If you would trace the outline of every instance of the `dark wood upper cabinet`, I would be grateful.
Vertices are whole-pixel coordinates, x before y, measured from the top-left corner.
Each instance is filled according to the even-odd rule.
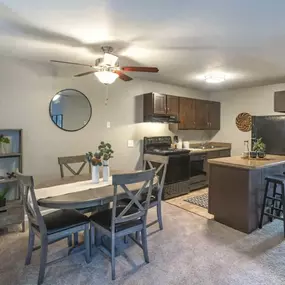
[[[178,115],[179,107],[179,97],[175,96],[167,95],[167,114],[172,115],[176,115],[176,116]]]
[[[178,129],[183,130],[191,129],[195,129],[195,99],[189,98],[180,97],[179,100],[179,116],[180,122],[178,126]]]
[[[161,114],[163,115],[167,113],[167,104],[166,106],[167,100],[167,96],[163,94],[153,93],[153,113],[156,114]]]
[[[152,92],[143,95],[144,113],[144,121],[150,121],[147,119],[151,116],[155,116],[172,115],[177,116],[180,122],[178,125],[178,129],[183,130],[189,130],[193,129],[200,130],[220,130],[220,111],[221,107],[219,102],[195,99],[191,98],[174,96]]]
[[[202,100],[196,100],[195,103],[195,129],[199,129],[201,130],[208,129],[209,125],[208,106],[208,101]]]
[[[212,130],[219,130],[220,128],[221,107],[221,106],[220,102],[216,102],[212,101],[211,103],[211,100],[208,104],[208,118],[209,123],[208,128]]]
[[[279,91],[274,93],[274,111],[277,112],[285,112],[285,91]]]

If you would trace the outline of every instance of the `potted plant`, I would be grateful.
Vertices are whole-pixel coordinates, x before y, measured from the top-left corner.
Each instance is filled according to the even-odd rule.
[[[0,134],[0,153],[6,153],[8,152],[5,146],[9,144],[10,144],[10,139],[2,134]]]
[[[88,152],[87,154],[86,152],[86,158],[88,162],[92,165],[92,182],[95,183],[99,183],[99,168],[102,164],[101,156],[99,152],[95,152],[94,155],[92,152]]]
[[[9,190],[9,188],[5,188],[1,194],[0,192],[0,212],[5,212],[6,210],[7,209],[3,207],[7,206],[6,205],[6,199],[5,197]],[[5,209],[3,210],[2,210],[3,208]]]
[[[103,141],[102,140],[99,146],[98,145],[99,152],[102,158],[103,162],[103,180],[104,182],[108,182],[110,174],[109,165],[109,159],[113,157],[112,155],[114,152],[110,143],[106,143]]]
[[[257,142],[254,142],[253,147],[253,152],[254,150],[259,158],[264,158],[265,156],[265,150],[266,146],[262,140],[262,138],[260,138],[255,141]]]

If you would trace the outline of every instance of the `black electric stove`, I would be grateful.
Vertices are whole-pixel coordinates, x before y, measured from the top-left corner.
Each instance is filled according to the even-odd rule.
[[[166,174],[165,181],[165,185],[162,197],[163,199],[167,199],[181,195],[189,192],[188,185],[189,178],[190,168],[189,150],[183,149],[172,149],[171,146],[172,141],[170,136],[161,136],[157,137],[144,137],[144,153],[156,155],[165,155],[169,156],[169,161]],[[162,175],[162,173],[158,173],[158,175]]]

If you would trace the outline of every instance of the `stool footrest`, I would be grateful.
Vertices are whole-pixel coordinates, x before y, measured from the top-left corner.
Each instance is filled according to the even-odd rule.
[[[266,196],[267,199],[276,200],[281,202],[284,200],[282,199],[271,196]],[[280,195],[280,194],[279,193],[279,195]]]
[[[265,212],[264,215],[266,215],[270,217],[278,219],[283,221],[284,219],[284,217],[280,217],[273,214],[272,214]]]

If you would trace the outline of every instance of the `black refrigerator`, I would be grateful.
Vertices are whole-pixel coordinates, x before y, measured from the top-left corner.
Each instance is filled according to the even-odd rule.
[[[276,116],[252,116],[253,121],[252,132],[252,142],[256,139],[261,137],[266,146],[266,153],[268,154],[285,155],[285,115],[280,115]]]

